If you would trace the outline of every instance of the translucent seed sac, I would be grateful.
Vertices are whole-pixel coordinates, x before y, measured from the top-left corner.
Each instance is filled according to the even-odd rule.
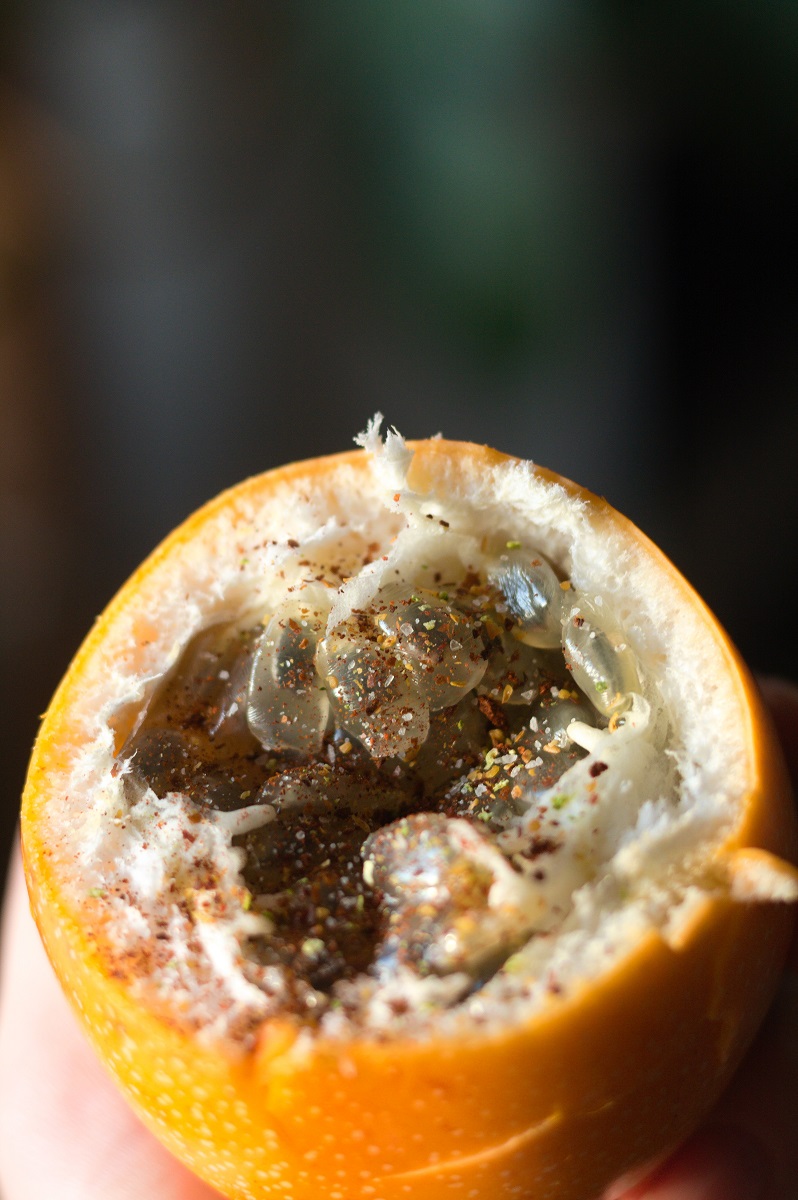
[[[126,717],[129,727],[117,757],[129,803],[136,803],[150,787],[160,798],[173,791],[186,795],[199,804],[226,810],[246,806],[248,794],[261,785],[264,773],[258,763],[262,748],[247,726],[245,713],[247,685],[254,644],[261,627],[224,623],[203,629],[188,642],[177,662],[157,686],[134,718]]]
[[[479,691],[504,704],[513,706],[530,704],[537,698],[542,680],[552,666],[561,670],[562,662],[551,664],[549,660],[553,657],[549,652],[540,650],[526,644],[510,633],[502,631],[492,645],[485,674],[479,686]]]
[[[452,794],[452,812],[468,818],[484,821],[493,833],[505,829],[537,802],[539,796],[553,786],[586,752],[570,740],[567,728],[574,719],[595,725],[595,714],[588,704],[578,697],[575,688],[555,697],[550,691],[529,710],[516,709],[501,741],[496,740],[469,775],[466,784]]]
[[[572,606],[563,623],[562,634],[562,646],[567,666],[578,686],[600,713],[609,716],[628,707],[632,693],[640,691],[640,681],[635,657],[621,635],[602,628],[596,608],[586,600],[580,599],[577,605]]]
[[[313,756],[320,751],[328,722],[330,705],[326,688],[317,673],[315,661],[318,634],[326,621],[326,609],[322,600],[300,593],[280,606],[271,619],[258,643],[252,664],[247,693],[247,719],[250,728],[265,749],[294,751]]]
[[[119,756],[123,767],[123,782],[128,803],[133,804],[141,800],[150,788],[160,799],[171,793],[179,793],[187,796],[195,803],[219,810],[229,811],[244,807],[253,793],[259,773],[251,762],[243,759],[228,765],[226,771],[214,763],[214,757],[203,744],[199,735],[191,736],[169,728],[144,728]]]
[[[563,594],[559,579],[548,562],[533,549],[510,549],[489,566],[488,579],[501,593],[509,611],[516,622],[515,636],[530,646],[542,648],[554,648],[560,645]]]
[[[481,680],[487,665],[482,635],[473,615],[460,610],[428,592],[416,592],[389,598],[378,616],[378,625],[387,640],[395,645],[410,669],[416,690],[433,712],[454,705]]]
[[[369,836],[363,847],[365,879],[381,892],[388,915],[388,925],[376,966],[378,971],[393,971],[398,966],[409,967],[422,976],[462,973],[472,978],[466,989],[494,974],[528,931],[521,913],[510,905],[505,912],[490,908],[490,893],[496,877],[494,863],[498,856],[482,833],[467,826],[469,847],[464,845],[461,832],[465,823],[434,813],[421,813],[401,819]]]
[[[575,720],[595,726],[595,716],[588,705],[573,698],[555,698],[549,695],[534,706],[528,725],[518,743],[518,751],[528,751],[532,755],[527,764],[528,769],[524,772],[524,790],[526,799],[551,787],[563,776],[568,769],[585,756],[586,752],[568,737],[568,727]]]
[[[595,712],[576,689],[561,688],[548,691],[533,708],[529,724],[536,732],[538,737],[549,742],[553,740],[562,746],[569,745],[568,727],[576,720],[595,727],[596,719]]]
[[[390,903],[397,904],[411,899],[414,904],[430,903],[440,907],[453,904],[461,908],[485,905],[492,878],[491,873],[463,855],[448,836],[449,819],[441,814],[422,813],[404,818],[371,834],[363,845],[363,860],[370,865],[367,875]]]
[[[150,787],[160,799],[170,792],[186,792],[191,782],[195,757],[192,753],[192,746],[187,737],[175,730],[163,729],[144,729],[124,747],[120,760],[123,765],[123,780],[128,801],[135,804]]]
[[[480,748],[488,741],[488,721],[477,705],[477,699],[471,692],[459,704],[433,713],[431,717],[429,735],[412,763],[413,774],[428,792],[433,793],[467,773],[477,762]]]
[[[128,739],[131,744],[138,730],[157,728],[163,725],[186,731],[194,738],[209,742],[218,757],[249,753],[258,747],[248,728],[246,720],[246,687],[254,645],[261,628],[254,625],[244,627],[232,622],[224,622],[201,630],[188,642],[177,662],[162,680],[149,699]]]
[[[269,804],[276,812],[273,820],[235,839],[235,844],[248,851],[244,874],[255,894],[274,894],[290,886],[299,878],[311,874],[329,858],[344,850],[349,854],[354,846],[354,860],[344,874],[358,881],[362,873],[360,848],[369,831],[394,820],[411,809],[415,801],[414,792],[385,780],[370,761],[351,770],[348,762],[332,764],[318,762],[290,768],[276,774],[264,784],[254,799],[255,804]]]
[[[353,978],[368,969],[375,957],[384,924],[376,893],[364,881],[361,846],[369,831],[400,817],[416,802],[412,792],[390,785],[370,759],[352,768],[349,756],[332,764],[321,762],[293,767],[272,777],[263,787],[257,802],[270,804],[276,813],[269,823],[236,838],[234,844],[247,854],[243,876],[258,908],[268,913],[273,927],[270,936],[255,947],[259,962],[286,967],[294,979],[326,992],[339,980]]]
[[[429,731],[429,707],[419,695],[410,672],[394,648],[382,646],[371,640],[360,642],[328,637],[320,646],[319,663],[324,671],[333,702],[337,723],[364,744],[374,758],[406,757],[419,750]]]

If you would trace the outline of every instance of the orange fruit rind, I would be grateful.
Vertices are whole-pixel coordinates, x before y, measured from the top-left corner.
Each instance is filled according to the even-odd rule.
[[[589,1200],[621,1173],[672,1149],[708,1112],[749,1045],[773,995],[792,929],[798,886],[796,823],[784,764],[756,686],[722,629],[682,577],[649,540],[604,502],[565,480],[482,447],[441,440],[381,447],[373,430],[367,449],[283,468],[240,484],[193,515],[139,568],[95,625],[51,703],[34,750],[23,805],[23,849],[32,908],[51,961],[87,1035],[144,1122],[183,1162],[233,1200],[274,1197],[391,1200],[522,1197]],[[655,824],[621,848],[617,878],[628,880],[629,894],[604,940],[570,939],[577,951],[548,961],[552,979],[521,996],[508,982],[506,1013],[488,988],[483,1015],[477,999],[395,1025],[311,1027],[284,1010],[257,1012],[244,986],[201,1014],[181,980],[192,964],[178,963],[170,990],[168,968],[117,919],[125,904],[96,866],[126,822],[112,765],[132,715],[195,630],[247,608],[267,611],[270,601],[262,571],[318,544],[328,556],[340,529],[358,525],[365,546],[375,511],[381,552],[418,508],[420,496],[437,516],[533,537],[570,581],[601,580],[602,595],[677,720],[682,796],[664,835]],[[234,864],[205,896],[192,896],[194,928],[221,929],[226,904],[239,945],[256,917]],[[643,898],[648,870],[664,881],[661,895]],[[136,861],[149,871],[167,870],[144,847]],[[526,970],[523,947],[507,972]],[[239,964],[218,966],[240,984]]]

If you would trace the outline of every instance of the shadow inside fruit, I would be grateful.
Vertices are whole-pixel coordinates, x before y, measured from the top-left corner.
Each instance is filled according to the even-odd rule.
[[[117,757],[129,802],[179,793],[195,805],[199,814],[248,812],[247,828],[233,837],[253,911],[266,919],[268,932],[246,939],[242,949],[253,963],[281,968],[302,1019],[314,1019],[307,996],[334,997],[338,985],[369,976],[381,981],[402,974],[450,979],[446,1003],[454,1003],[489,979],[531,936],[550,927],[553,917],[542,918],[543,857],[557,855],[564,839],[550,834],[561,823],[549,812],[547,831],[536,836],[535,808],[587,753],[570,735],[570,727],[605,725],[608,713],[628,702],[628,688],[639,682],[631,665],[613,660],[602,631],[574,639],[580,628],[553,569],[534,552],[515,550],[492,561],[482,576],[471,571],[435,593],[397,582],[378,590],[371,604],[329,627],[330,600],[312,582],[280,603],[268,617],[216,624],[197,633],[136,715]],[[578,669],[592,703],[574,681],[558,643],[579,643]],[[497,839],[526,821],[526,837],[504,854]],[[601,685],[610,669],[614,672],[609,699]]]

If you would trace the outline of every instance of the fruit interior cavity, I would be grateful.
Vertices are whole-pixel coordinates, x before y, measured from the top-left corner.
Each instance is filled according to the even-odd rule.
[[[279,1009],[313,1024],[337,1011],[354,1018],[380,993],[398,1014],[418,997],[426,1007],[452,1008],[534,959],[536,945],[567,926],[579,889],[596,881],[644,798],[639,779],[648,772],[668,790],[653,689],[600,594],[578,593],[535,546],[503,535],[478,542],[433,516],[438,526],[434,541],[415,534],[384,558],[366,556],[359,573],[336,588],[322,573],[302,572],[269,611],[211,625],[195,635],[141,709],[115,758],[129,808],[178,796],[188,800],[190,823],[229,827],[245,885],[241,906],[259,922],[240,939],[246,979],[255,987],[279,996]],[[191,880],[193,924],[212,917],[197,901],[198,892],[213,892]]]

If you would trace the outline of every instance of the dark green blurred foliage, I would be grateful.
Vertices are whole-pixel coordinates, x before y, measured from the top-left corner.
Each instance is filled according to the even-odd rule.
[[[293,36],[302,53],[295,83],[325,109],[327,132],[356,203],[361,251],[395,307],[412,313],[433,337],[449,338],[458,353],[500,370],[523,355],[557,353],[572,321],[599,302],[600,279],[620,237],[612,201],[613,113],[608,109],[608,66],[596,9],[573,3],[525,3],[520,0],[426,4],[419,0],[391,5],[346,0],[332,5],[300,4],[293,9]]]

